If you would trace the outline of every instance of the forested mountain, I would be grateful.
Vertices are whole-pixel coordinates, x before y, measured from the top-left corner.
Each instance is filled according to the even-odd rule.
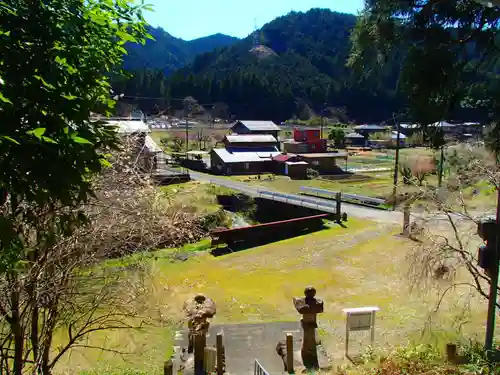
[[[143,69],[149,69],[160,70],[167,75],[173,71],[182,67],[192,62],[197,55],[215,50],[215,49],[230,46],[240,39],[222,34],[217,34],[201,38],[188,41],[174,37],[161,28],[148,27],[148,32],[155,40],[148,40],[145,45],[133,44],[128,44],[126,49],[128,53],[124,59],[124,66],[126,70],[133,71]]]
[[[355,16],[322,9],[313,9],[305,13],[293,12],[268,23],[257,33],[230,46],[197,56],[192,63],[170,75],[166,83],[158,83],[158,72],[136,72],[136,79],[128,83],[126,90],[146,96],[168,96],[174,98],[192,96],[202,103],[226,102],[232,114],[240,118],[284,120],[293,116],[306,117],[312,112],[319,114],[325,107],[344,108],[350,118],[359,122],[387,120],[401,105],[395,94],[397,70],[384,81],[377,84],[358,83],[352,73],[345,65],[350,49],[349,35],[357,20]]]

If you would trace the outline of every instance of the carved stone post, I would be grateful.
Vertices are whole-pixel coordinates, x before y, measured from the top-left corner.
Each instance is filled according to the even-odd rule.
[[[308,369],[319,369],[319,365],[317,351],[317,343],[315,334],[317,326],[317,314],[323,313],[323,301],[319,299],[315,298],[316,290],[314,287],[310,286],[304,290],[305,297],[301,298],[294,298],[293,301],[296,309],[302,316],[301,323],[303,330],[303,341],[301,353],[304,366]]]
[[[188,321],[189,335],[189,345],[188,352],[192,352],[194,348],[194,371],[195,375],[200,375],[205,374],[204,365],[204,355],[206,343],[206,335],[208,331],[210,323],[208,319],[212,318],[216,313],[216,306],[214,301],[200,294],[198,294],[192,299],[186,301],[183,308]]]

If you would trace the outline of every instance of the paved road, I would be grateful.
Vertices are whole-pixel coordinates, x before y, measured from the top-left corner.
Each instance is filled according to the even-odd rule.
[[[403,217],[402,212],[394,212],[377,209],[350,204],[342,202],[342,212],[346,212],[349,216],[367,219],[375,221],[380,221],[388,223],[402,223]],[[261,196],[259,192],[261,188],[259,186],[251,185],[246,183],[233,181],[228,179],[215,176],[198,172],[191,171],[189,172],[191,179],[195,180],[208,182],[231,189],[236,190],[253,197]],[[318,205],[319,210],[322,208],[326,210],[332,206],[332,202],[333,201],[314,197],[307,197],[307,201],[311,201]],[[298,197],[304,199],[302,196],[291,194],[287,194],[292,197]],[[272,191],[265,187],[265,191]]]
[[[259,323],[215,325],[210,327],[207,339],[207,346],[215,346],[217,333],[223,332],[223,341],[226,351],[226,361],[227,373],[233,375],[242,375],[253,374],[254,359],[257,359],[270,375],[283,374],[283,362],[276,352],[277,341],[285,340],[287,332],[293,334],[294,357],[295,369],[302,367],[300,352],[303,334],[299,322],[277,322],[275,323]],[[187,348],[187,330],[177,331],[175,339],[176,352],[180,352],[180,348]],[[329,364],[328,358],[324,354],[324,347],[319,347],[318,353],[321,368],[327,368]]]

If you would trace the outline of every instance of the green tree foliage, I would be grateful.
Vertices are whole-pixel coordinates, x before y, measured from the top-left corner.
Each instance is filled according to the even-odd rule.
[[[343,146],[345,142],[345,134],[343,130],[338,128],[332,128],[328,136],[328,139],[334,141],[336,147],[343,147]]]
[[[28,3],[20,0],[7,3],[0,0],[0,48],[2,55],[0,62],[0,120],[3,124],[0,133],[0,188],[9,193],[9,214],[16,215],[30,205],[42,207],[61,203],[66,206],[75,206],[85,201],[90,193],[90,177],[101,170],[106,161],[102,150],[116,145],[115,132],[101,123],[89,121],[91,112],[109,111],[114,105],[110,92],[110,86],[106,74],[111,73],[121,63],[125,42],[140,40],[145,35],[141,15],[124,1],[118,1],[111,7],[105,1],[92,1],[83,3],[79,1],[59,0],[52,2],[50,6],[38,1]],[[1,271],[11,264],[4,256],[22,257],[19,247],[23,246],[11,221],[4,216],[0,228],[2,248]],[[28,20],[21,28],[20,20]]]
[[[260,32],[264,35],[265,46],[275,52],[264,59],[251,51],[254,46],[254,37],[250,36],[229,47],[197,56],[193,63],[169,76],[168,83],[172,97],[181,98],[192,95],[202,103],[225,102],[238,118],[269,119],[279,122],[297,116],[306,121],[315,113],[321,113],[325,107],[345,108],[356,121],[386,120],[401,103],[394,95],[395,75],[382,89],[371,84],[352,85],[350,70],[345,66],[349,51],[349,34],[356,21],[356,16],[337,13],[322,9],[314,9],[306,13],[292,12],[265,25]],[[145,90],[138,86],[137,91]]]
[[[472,108],[476,109],[475,114],[497,122],[500,114],[499,97],[500,84],[499,69],[500,45],[498,37],[498,30],[500,15],[499,7],[489,7],[472,0],[460,1],[415,0],[405,1],[381,0],[371,0],[366,2],[366,6],[356,25],[351,37],[353,45],[350,56],[349,65],[357,70],[365,78],[370,75],[378,77],[393,73],[396,61],[400,64],[399,74],[399,88],[407,101],[409,114],[412,120],[425,125],[458,115],[463,116]]]
[[[170,146],[171,150],[175,153],[179,153],[183,151],[185,148],[185,140],[179,137],[174,137],[171,139]]]
[[[2,352],[1,373],[21,374],[26,363],[33,363],[33,373],[50,374],[53,366],[50,356],[51,341],[40,343],[38,330],[39,306],[21,305],[24,298],[35,290],[36,285],[23,285],[22,275],[33,271],[30,267],[44,256],[61,237],[70,235],[73,229],[86,221],[80,207],[92,194],[92,178],[108,164],[105,152],[117,146],[116,131],[99,122],[90,121],[91,112],[108,112],[113,108],[108,77],[120,69],[125,43],[143,41],[146,34],[141,12],[144,7],[131,5],[125,0],[68,0],[38,1],[8,0],[0,3],[0,146],[0,279],[7,288],[9,296],[0,300],[0,323],[8,323],[0,328],[2,345],[12,343],[9,352]],[[47,331],[54,327],[58,318],[54,316],[45,321]],[[9,353],[9,360],[4,361],[4,353]],[[30,311],[31,317],[20,311]],[[44,351],[38,350],[43,343]]]
[[[306,172],[307,178],[311,180],[313,179],[317,179],[320,175],[318,171],[312,168],[307,168]]]

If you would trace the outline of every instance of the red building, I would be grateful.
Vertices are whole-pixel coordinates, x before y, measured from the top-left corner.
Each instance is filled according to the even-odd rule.
[[[293,142],[292,140],[284,142],[284,149],[286,152],[297,153],[321,153],[327,151],[327,141],[320,138],[320,129],[294,129],[293,136]]]

